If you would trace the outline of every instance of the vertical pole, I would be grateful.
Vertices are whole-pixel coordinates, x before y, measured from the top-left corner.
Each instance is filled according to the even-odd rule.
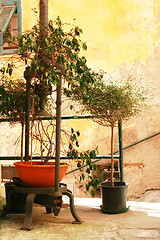
[[[60,146],[61,130],[61,99],[61,78],[59,82],[57,85],[57,91],[56,108],[56,145],[55,162],[55,194],[57,195],[61,195],[59,191],[59,182],[60,166]]]
[[[30,73],[30,69],[31,68],[27,67],[24,73],[24,76],[26,80],[26,111],[25,128],[25,161],[28,161],[29,159],[29,136],[30,120],[30,104],[31,106],[30,101],[30,83],[31,77],[29,73]]]
[[[118,130],[119,144],[119,157],[120,155],[119,160],[119,167],[120,181],[124,181],[123,170],[123,149],[122,134],[122,123],[123,122],[119,121],[118,126]]]

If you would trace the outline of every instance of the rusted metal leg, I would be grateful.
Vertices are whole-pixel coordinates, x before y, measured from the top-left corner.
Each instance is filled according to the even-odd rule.
[[[26,206],[25,215],[24,224],[22,228],[20,229],[25,230],[31,230],[32,215],[33,205],[34,199],[36,195],[37,194],[29,193],[26,199]]]
[[[46,208],[46,213],[52,213],[52,209],[47,207]]]
[[[60,209],[53,209],[53,212],[55,216],[58,216],[60,212]]]
[[[74,204],[74,197],[71,191],[67,190],[67,191],[62,193],[63,195],[67,195],[69,197],[70,201],[70,210],[72,215],[75,220],[73,223],[76,224],[81,224],[82,222],[82,221],[78,215],[77,216],[76,210]]]

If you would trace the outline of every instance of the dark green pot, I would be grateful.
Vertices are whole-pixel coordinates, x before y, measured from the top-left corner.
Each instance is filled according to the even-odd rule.
[[[128,209],[127,205],[126,207],[127,201],[127,197],[128,183],[124,182],[115,182],[115,185],[116,186],[112,187],[110,182],[102,182],[101,184],[102,200],[102,204],[101,208],[104,213],[112,213],[110,214],[121,213],[126,212]]]
[[[25,211],[26,199],[27,195],[22,193],[16,193],[14,190],[14,186],[16,185],[12,182],[9,182],[5,184],[6,200],[6,205],[4,209],[5,210],[5,214],[10,213],[25,213]]]

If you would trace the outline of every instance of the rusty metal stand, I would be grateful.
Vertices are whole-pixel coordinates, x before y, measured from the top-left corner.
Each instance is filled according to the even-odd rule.
[[[25,230],[31,230],[32,214],[34,200],[36,195],[32,193],[28,194],[28,195],[26,199],[26,209],[24,223],[23,227],[20,229]]]
[[[16,194],[23,194],[26,196],[25,211],[25,215],[23,227],[20,229],[25,230],[31,230],[32,217],[33,213],[33,203],[36,203],[45,207],[46,207],[46,211],[47,213],[51,213],[53,209],[54,216],[55,215],[56,216],[59,214],[63,204],[62,203],[62,195],[65,195],[69,197],[70,201],[70,210],[72,215],[75,220],[73,223],[77,223],[78,224],[82,223],[82,221],[77,214],[76,211],[74,204],[74,197],[72,194],[72,192],[67,189],[67,185],[65,184],[60,184],[59,189],[61,194],[58,197],[55,193],[55,189],[53,188],[32,188],[24,186],[20,184],[21,185],[14,185],[14,190],[11,190]],[[11,212],[7,211],[6,211],[5,215]],[[9,209],[9,206],[6,206],[7,209]]]
[[[81,224],[82,222],[78,215],[77,215],[74,203],[74,197],[71,191],[69,190],[66,191],[61,194],[68,196],[70,200],[70,210],[72,214],[73,218],[74,216],[75,221],[71,223],[76,224]]]

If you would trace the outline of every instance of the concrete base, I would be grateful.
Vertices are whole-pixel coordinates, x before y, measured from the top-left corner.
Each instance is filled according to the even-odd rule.
[[[52,239],[59,240],[63,239],[76,240],[90,239],[95,240],[99,239],[100,240],[104,239],[108,240],[115,239],[121,240],[124,239],[128,240],[147,239],[160,239],[160,190],[156,193],[157,202],[153,202],[153,197],[151,202],[129,201],[130,208],[126,213],[110,215],[111,214],[103,214],[100,209],[101,202],[101,198],[75,198],[75,204],[78,215],[83,219],[83,223],[80,225],[72,225],[72,217],[69,208],[63,208],[61,212],[57,217],[52,214],[46,214],[44,207],[34,207],[34,213],[32,223],[33,229],[29,232],[22,231],[20,228],[23,222],[24,216],[23,214],[16,215],[12,215],[7,219],[0,222],[0,239],[21,239],[25,240],[32,239],[43,239],[48,240]],[[150,198],[155,195],[155,191],[150,191]],[[65,196],[63,200],[66,205],[68,200]]]

